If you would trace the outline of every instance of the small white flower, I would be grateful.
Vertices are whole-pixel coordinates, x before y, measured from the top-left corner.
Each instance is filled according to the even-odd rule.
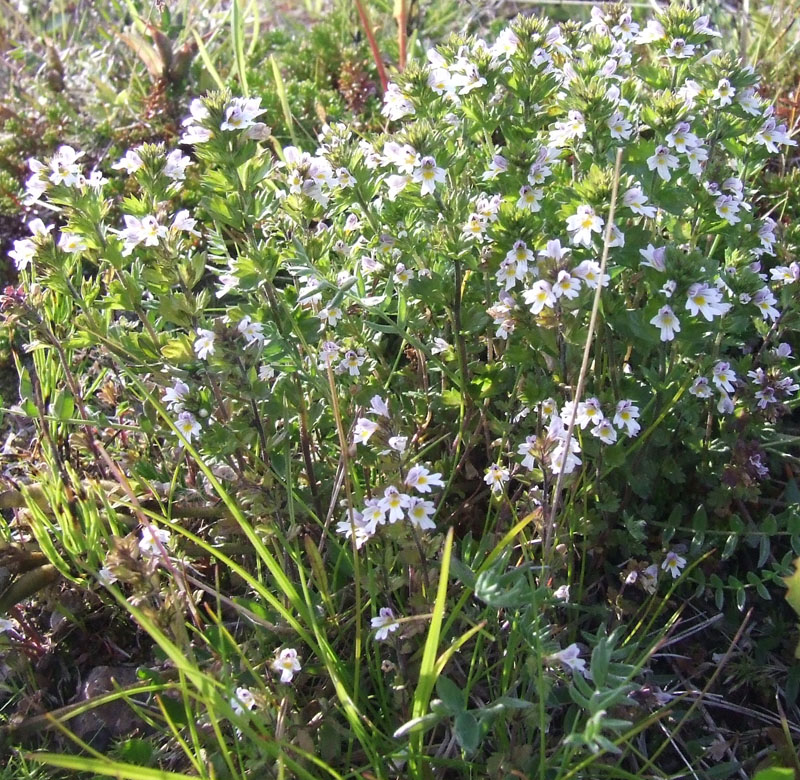
[[[578,672],[586,676],[586,661],[580,658],[580,649],[577,644],[573,643],[566,648],[550,656],[551,660],[561,663],[573,672]]]
[[[666,555],[661,565],[661,569],[665,571],[669,571],[673,578],[674,579],[679,577],[681,570],[685,567],[687,562],[685,558],[673,551],[669,551]]]
[[[665,181],[671,181],[671,169],[677,168],[679,164],[678,158],[669,153],[669,149],[665,146],[657,146],[653,155],[646,160],[649,170],[656,170],[659,176]]]
[[[214,354],[215,348],[215,332],[205,329],[197,329],[197,338],[194,343],[194,349],[197,356],[200,360],[205,360],[208,355]]]
[[[375,432],[379,428],[379,424],[367,418],[359,418],[354,429],[354,442],[363,444],[367,444],[370,438]]]
[[[421,530],[433,530],[436,526],[431,517],[435,514],[435,507],[432,501],[423,499],[416,497],[410,497],[407,509],[408,521],[415,527]]]
[[[201,433],[201,426],[192,413],[185,411],[179,413],[175,424],[178,430],[185,437],[188,442],[191,442],[193,438]]]
[[[509,473],[508,469],[503,468],[500,464],[494,463],[487,470],[484,477],[484,482],[491,487],[493,493],[498,494],[502,492],[504,484],[509,480]]]
[[[245,710],[250,711],[256,706],[255,698],[250,690],[244,687],[237,687],[235,695],[230,701],[230,706],[237,715],[242,715]]]
[[[425,467],[421,465],[416,465],[411,468],[406,476],[405,483],[408,487],[412,487],[420,493],[426,494],[431,492],[431,487],[444,487],[441,473],[432,473]]]
[[[585,204],[579,206],[575,215],[568,217],[567,222],[567,229],[571,234],[571,243],[578,245],[582,245],[588,248],[592,245],[592,233],[601,233],[604,225],[604,221],[601,217],[597,216],[592,206]]]
[[[379,614],[371,619],[371,627],[376,630],[375,641],[385,641],[389,636],[389,634],[399,629],[400,625],[397,621],[393,612],[390,608],[384,607],[379,610]]]
[[[650,320],[651,324],[661,329],[660,338],[661,341],[672,341],[675,337],[675,333],[680,331],[680,323],[670,306],[666,305],[659,309],[658,313]]]
[[[162,546],[166,547],[170,540],[171,534],[167,529],[159,529],[152,526],[149,526],[142,529],[141,536],[138,546],[140,551],[144,554],[149,555],[153,555],[159,553]]]
[[[280,672],[281,676],[280,681],[285,684],[290,683],[296,673],[300,672],[302,668],[298,658],[297,651],[292,648],[286,648],[281,651],[273,662],[271,667],[276,673]]]

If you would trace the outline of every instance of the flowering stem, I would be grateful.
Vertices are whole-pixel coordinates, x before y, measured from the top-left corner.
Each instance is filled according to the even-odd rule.
[[[545,524],[543,558],[546,566],[549,562],[552,552],[556,518],[559,502],[559,497],[569,453],[570,443],[575,424],[579,403],[583,393],[600,302],[601,293],[603,285],[599,282],[596,287],[590,319],[578,381],[574,395],[571,417],[565,436],[565,445],[566,451],[562,461],[555,487],[549,519]],[[612,228],[619,186],[622,156],[622,147],[617,149],[611,198],[605,232],[599,275],[599,280],[603,278],[607,265]]]

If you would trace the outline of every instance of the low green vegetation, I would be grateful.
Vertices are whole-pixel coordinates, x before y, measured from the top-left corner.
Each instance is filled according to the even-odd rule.
[[[795,115],[786,106],[794,74],[776,59],[795,45],[787,29],[769,60],[766,42],[788,9],[750,9],[757,34],[746,35],[724,9],[554,8],[551,17],[467,11],[457,3],[258,3],[139,5],[132,0],[100,10],[80,5],[18,8],[7,33],[13,85],[0,137],[9,283],[0,300],[10,376],[5,397],[0,535],[0,748],[9,757],[0,777],[235,778],[791,778],[800,773],[795,558],[800,552],[796,443],[798,290]]]

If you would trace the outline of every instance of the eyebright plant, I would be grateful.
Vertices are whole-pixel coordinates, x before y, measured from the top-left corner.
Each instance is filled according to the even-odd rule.
[[[762,442],[792,404],[798,389],[793,349],[800,269],[770,202],[754,185],[761,170],[797,143],[760,98],[755,71],[715,49],[716,33],[699,13],[675,4],[641,27],[621,5],[594,10],[587,26],[519,16],[493,42],[457,37],[408,67],[384,95],[388,132],[361,136],[345,125],[325,126],[315,149],[273,146],[260,100],[218,92],[192,101],[178,149],[142,144],[104,171],[83,169],[80,151],[64,145],[50,160],[31,160],[27,203],[49,207],[53,226],[34,220],[12,253],[23,283],[2,300],[7,321],[26,335],[31,349],[53,351],[82,423],[70,455],[82,473],[99,476],[105,468],[97,453],[118,447],[113,426],[125,426],[125,478],[207,501],[224,493],[245,509],[255,530],[313,606],[271,639],[268,654],[250,662],[297,689],[297,708],[317,694],[305,677],[334,675],[320,636],[329,631],[351,684],[381,691],[358,702],[395,764],[370,767],[384,778],[409,762],[414,777],[432,754],[419,735],[450,717],[463,752],[485,756],[501,744],[504,718],[526,731],[521,743],[538,745],[521,770],[618,750],[611,740],[630,725],[607,714],[641,685],[647,651],[587,619],[580,635],[565,622],[566,610],[582,600],[587,580],[606,565],[642,600],[664,592],[711,547],[690,526],[699,505],[723,528],[743,500],[754,500],[773,466]],[[445,695],[428,711],[430,691],[409,689],[419,664],[435,594],[450,554],[436,560],[448,528],[458,540],[458,595],[449,603],[441,640],[448,645],[467,630],[481,667],[482,702],[497,700],[496,708],[472,709]],[[329,601],[332,587],[356,638],[328,623],[297,629]],[[178,552],[146,527],[138,546],[167,565]],[[316,552],[313,585],[302,571],[302,544]],[[514,712],[547,701],[538,727]],[[251,709],[237,680],[229,680],[233,709]],[[107,393],[74,366],[100,365]],[[569,712],[571,734],[563,738],[547,724]],[[525,638],[506,644],[502,627],[519,623]],[[340,678],[335,679],[340,712],[353,712]],[[123,183],[124,197],[110,197],[110,177]],[[365,657],[381,670],[362,679]],[[493,679],[493,663],[516,670]],[[477,680],[459,680],[467,698]],[[222,521],[211,538],[233,533]]]

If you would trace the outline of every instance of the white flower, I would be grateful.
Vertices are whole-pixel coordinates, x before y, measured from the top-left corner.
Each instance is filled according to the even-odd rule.
[[[689,162],[689,173],[696,176],[700,176],[702,173],[706,162],[708,158],[708,151],[702,146],[698,145],[692,149],[687,150],[686,155],[687,159]]]
[[[432,530],[436,527],[431,518],[435,512],[435,507],[432,501],[426,500],[416,497],[410,497],[407,509],[408,520],[413,526],[422,530]]]
[[[671,133],[667,134],[665,139],[668,146],[673,148],[679,152],[686,152],[698,146],[699,140],[697,136],[690,131],[690,126],[688,122],[680,122],[675,127]]]
[[[167,408],[173,411],[182,411],[184,402],[190,391],[189,386],[182,381],[176,379],[173,387],[165,389],[162,401],[166,404]]]
[[[124,170],[130,175],[139,170],[144,164],[139,154],[137,149],[129,149],[122,158],[111,166],[114,170]]]
[[[738,214],[742,202],[729,195],[722,194],[717,197],[715,204],[715,208],[718,215],[732,225],[742,221]]]
[[[539,314],[545,306],[553,308],[555,304],[555,297],[551,285],[546,280],[537,280],[532,286],[531,290],[526,290],[523,294],[523,298],[533,314]]]
[[[640,187],[635,187],[626,191],[623,196],[623,204],[629,208],[634,213],[653,219],[656,215],[656,207],[647,205],[648,199]]]
[[[606,123],[610,131],[611,137],[616,140],[629,140],[631,135],[632,127],[631,123],[627,120],[621,112],[615,111]]]
[[[665,571],[669,571],[673,578],[674,579],[679,577],[681,570],[685,567],[687,562],[685,558],[673,551],[669,551],[666,555],[661,565],[661,569]]]
[[[568,112],[568,116],[567,120],[555,122],[553,127],[550,132],[550,143],[554,146],[560,147],[565,145],[574,139],[583,137],[586,131],[586,127],[583,115],[578,110],[573,110]]]
[[[601,267],[598,262],[591,260],[583,260],[573,271],[574,276],[582,280],[589,289],[596,289],[599,282],[604,287],[608,286],[610,279],[609,274],[600,275]]]
[[[669,149],[664,146],[657,146],[653,155],[647,159],[647,163],[649,170],[656,170],[661,178],[666,181],[671,181],[671,174],[670,170],[678,167],[679,163],[678,158],[669,153]]]
[[[728,79],[723,78],[719,80],[717,87],[712,93],[712,99],[717,100],[720,107],[723,107],[731,104],[732,100],[736,93],[736,89],[732,87]]]
[[[407,486],[415,489],[420,493],[426,494],[431,492],[431,487],[444,487],[441,473],[431,473],[425,466],[417,465],[410,469],[404,481]]]
[[[540,201],[544,198],[544,191],[540,188],[534,188],[528,185],[523,185],[520,189],[519,193],[520,197],[516,203],[516,207],[520,209],[527,210],[531,212],[537,212],[541,210],[541,205]]]
[[[719,361],[714,366],[712,372],[712,380],[718,389],[727,393],[734,392],[734,383],[738,380],[735,373],[730,367],[730,363],[723,361]]]
[[[658,313],[650,320],[651,324],[661,329],[660,338],[661,341],[672,341],[675,337],[675,333],[680,331],[680,323],[670,306],[666,305],[659,309]]]
[[[509,471],[501,466],[500,464],[494,463],[485,471],[484,482],[491,487],[493,493],[498,494],[503,491],[503,485],[509,480]]]
[[[563,296],[567,299],[574,299],[579,295],[580,289],[580,282],[578,278],[572,276],[565,270],[560,270],[556,281],[552,288],[553,294],[557,298]]]
[[[58,247],[62,250],[69,253],[77,253],[85,250],[88,248],[82,236],[78,234],[66,231],[62,231],[59,238]]]
[[[169,229],[178,232],[187,232],[198,237],[200,234],[196,231],[194,229],[197,223],[196,219],[192,218],[190,212],[186,209],[181,209],[175,215]]]
[[[255,698],[250,690],[244,687],[237,687],[234,697],[230,699],[230,706],[237,715],[242,715],[245,710],[250,711],[256,706]]]
[[[600,439],[604,444],[613,444],[617,439],[617,433],[612,424],[608,419],[604,418],[591,430],[592,435]]]
[[[285,684],[291,682],[295,674],[299,672],[302,668],[297,655],[297,651],[292,648],[284,648],[278,655],[271,665],[272,670],[281,674],[280,681]]]
[[[524,442],[518,446],[517,454],[525,456],[524,457],[521,465],[531,471],[535,467],[536,457],[536,452],[538,452],[537,441],[536,437],[532,435],[529,435]]]
[[[555,590],[553,594],[555,598],[568,603],[570,596],[570,585],[562,585]]]
[[[639,408],[630,400],[623,399],[618,402],[613,420],[614,425],[625,429],[626,434],[630,437],[635,437],[639,432],[641,427],[638,421],[639,413]]]
[[[722,302],[721,294],[718,289],[707,284],[703,283],[693,283],[688,290],[688,296],[685,308],[693,315],[701,314],[708,321],[712,321],[714,316],[722,316],[728,311],[730,305]]]
[[[214,354],[215,348],[215,332],[205,329],[197,329],[197,338],[194,343],[194,349],[198,358],[202,360],[206,359],[208,355]]]
[[[138,544],[139,549],[143,554],[152,555],[159,553],[161,546],[166,547],[170,540],[171,534],[167,529],[159,529],[152,526],[149,526],[142,529],[140,540]]]
[[[382,114],[392,120],[398,120],[407,115],[413,115],[415,111],[413,103],[407,98],[403,94],[397,84],[390,83],[384,95],[384,105],[382,109]]]
[[[559,662],[568,668],[573,672],[578,672],[586,676],[586,662],[579,657],[581,651],[577,644],[573,643],[566,648],[554,654],[550,658],[554,661]]]
[[[367,444],[370,438],[375,432],[379,428],[379,424],[367,418],[361,417],[363,418],[359,418],[354,429],[354,442],[358,443]]]
[[[393,612],[390,608],[384,607],[379,610],[379,615],[371,619],[371,627],[376,630],[375,641],[383,641],[387,639],[390,633],[395,632],[401,625],[397,621]]]
[[[193,164],[192,160],[187,156],[183,155],[180,149],[175,149],[167,156],[163,174],[173,181],[178,182],[185,180],[186,174],[186,168]]]
[[[683,38],[674,38],[666,52],[667,56],[679,59],[688,58],[694,54],[695,46],[691,44],[687,44]]]
[[[52,157],[50,161],[50,174],[49,178],[52,183],[57,185],[62,184],[66,186],[73,186],[78,183],[81,176],[77,160],[83,156],[84,152],[79,152],[67,145],[61,145]]]
[[[9,257],[14,260],[16,269],[23,270],[31,263],[35,256],[36,252],[36,243],[31,239],[14,240],[14,249],[8,253]]]
[[[393,524],[402,519],[404,514],[404,510],[409,506],[410,500],[410,496],[399,492],[397,488],[393,486],[388,486],[384,492],[384,497],[379,500],[378,506],[382,511],[388,515],[388,523]]]
[[[245,338],[247,347],[256,344],[259,346],[263,346],[265,339],[263,331],[263,325],[257,322],[253,322],[249,316],[245,315],[237,326],[237,331]]]
[[[191,412],[185,411],[181,411],[178,416],[177,420],[175,424],[178,430],[185,437],[188,442],[191,442],[193,437],[199,435],[202,429],[199,423]]]
[[[567,229],[571,234],[571,242],[574,244],[580,244],[586,247],[591,247],[593,232],[601,233],[604,224],[604,220],[596,214],[592,206],[584,204],[579,206],[575,215],[568,217],[567,222]]]
[[[692,385],[689,389],[689,393],[699,398],[709,398],[712,394],[708,379],[706,377],[700,376],[695,379]]]
[[[773,306],[776,302],[775,296],[769,288],[765,287],[755,293],[752,298],[752,302],[761,312],[764,319],[769,319],[774,322],[780,316],[780,312]]]
[[[255,98],[233,98],[225,110],[225,117],[219,128],[224,131],[233,131],[246,129],[255,124],[255,119],[267,110],[260,107],[260,97]]]
[[[414,171],[412,175],[412,180],[421,184],[421,195],[434,194],[436,183],[443,183],[445,180],[445,172],[443,168],[436,166],[435,159],[431,156],[427,156],[422,158],[418,167]]]
[[[405,452],[408,442],[408,436],[393,436],[388,439],[388,444],[391,449],[399,453]]]
[[[338,369],[341,373],[348,372],[350,376],[359,376],[360,372],[360,367],[365,361],[365,357],[354,350],[349,350],[345,352],[345,356],[339,365]]]

